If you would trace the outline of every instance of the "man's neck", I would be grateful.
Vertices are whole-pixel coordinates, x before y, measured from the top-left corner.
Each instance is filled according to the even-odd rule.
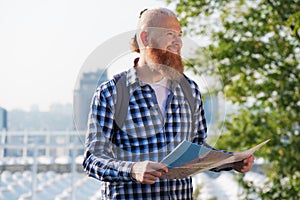
[[[143,82],[148,83],[152,83],[157,82],[163,79],[163,77],[161,73],[159,71],[155,70],[147,64],[147,63],[144,59],[140,58],[136,66],[135,65],[137,72],[138,78]]]

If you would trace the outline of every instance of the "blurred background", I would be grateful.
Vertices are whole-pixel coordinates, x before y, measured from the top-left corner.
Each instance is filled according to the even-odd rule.
[[[13,0],[0,2],[0,135],[0,199],[97,199],[98,195],[99,182],[86,176],[81,167],[87,116],[91,97],[97,85],[110,78],[115,73],[131,67],[133,58],[137,56],[125,48],[136,26],[140,11],[146,8],[157,7],[167,7],[178,14],[187,42],[184,51],[189,51],[188,47],[193,47],[192,57],[184,57],[188,75],[193,77],[202,89],[209,128],[209,143],[218,148],[233,151],[245,150],[267,139],[272,140],[256,154],[256,160],[253,169],[248,174],[238,174],[233,172],[211,173],[202,173],[193,177],[195,188],[195,199],[300,199],[299,145],[300,97],[299,81],[300,39],[300,2],[296,0],[239,0],[235,1],[223,0],[198,0],[165,1],[159,0],[103,1],[89,0],[61,1]],[[108,55],[112,55],[112,60],[102,63],[98,61]],[[120,44],[123,49],[112,52]]]

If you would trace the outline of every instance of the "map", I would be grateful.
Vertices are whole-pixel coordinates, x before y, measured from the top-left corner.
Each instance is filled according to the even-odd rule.
[[[270,139],[259,144],[252,148],[242,152],[228,153],[222,151],[214,150],[210,148],[187,141],[182,142],[167,156],[160,162],[168,167],[168,172],[163,174],[161,178],[183,178],[199,173],[210,170],[216,168],[222,168],[222,166],[228,166],[233,163],[243,160],[251,155],[262,146],[267,143]]]

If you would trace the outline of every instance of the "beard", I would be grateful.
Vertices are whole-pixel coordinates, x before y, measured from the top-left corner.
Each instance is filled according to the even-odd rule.
[[[180,54],[173,53],[167,50],[156,49],[154,48],[149,48],[148,50],[147,48],[148,61],[151,68],[151,69],[155,70],[159,72],[164,76],[169,78],[170,79],[177,79],[182,75],[184,71],[184,67]]]

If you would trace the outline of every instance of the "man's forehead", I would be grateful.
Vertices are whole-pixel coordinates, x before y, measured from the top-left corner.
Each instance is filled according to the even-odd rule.
[[[178,20],[176,16],[166,14],[166,13],[159,12],[155,12],[147,11],[141,16],[140,23],[142,29],[147,28],[155,28],[155,27],[159,28],[172,30],[177,32],[181,32],[181,28]]]
[[[164,34],[162,33],[168,33],[170,32],[176,34],[182,34],[182,32],[180,28],[177,29],[173,27],[169,28],[155,27],[149,27],[148,26],[147,31],[158,33]]]

